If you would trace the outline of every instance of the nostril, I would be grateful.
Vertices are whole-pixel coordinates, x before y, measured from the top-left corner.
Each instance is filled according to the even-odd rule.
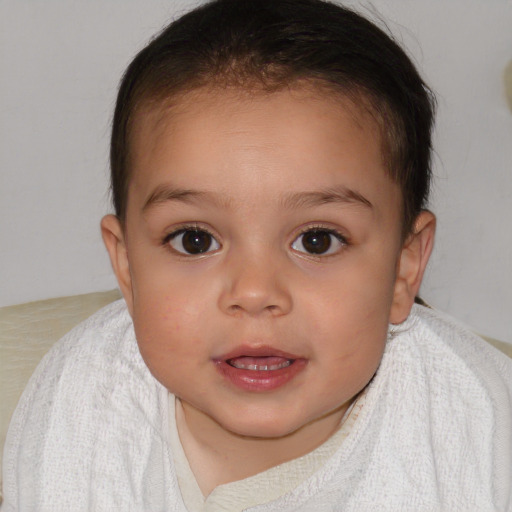
[[[264,315],[280,316],[290,311],[292,302],[290,292],[286,286],[275,279],[266,272],[260,271],[253,264],[249,269],[245,266],[241,269],[236,270],[231,267],[232,279],[222,291],[219,297],[219,307],[228,314],[238,316],[242,313],[249,316]]]
[[[283,309],[278,305],[273,305],[273,304],[260,307],[252,307],[246,304],[233,304],[228,307],[228,313],[235,316],[246,315],[250,316],[259,315],[265,315],[278,316],[284,313]]]

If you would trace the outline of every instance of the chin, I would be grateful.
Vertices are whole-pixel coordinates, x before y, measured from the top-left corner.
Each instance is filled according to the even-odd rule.
[[[264,415],[260,413],[250,414],[241,411],[235,418],[229,418],[224,417],[222,421],[217,421],[224,429],[236,435],[246,437],[271,439],[272,438],[281,438],[299,430],[305,423],[298,420],[294,422],[288,417],[284,419],[282,413],[277,417],[268,414]]]

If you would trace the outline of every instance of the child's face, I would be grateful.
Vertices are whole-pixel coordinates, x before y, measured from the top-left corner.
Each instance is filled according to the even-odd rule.
[[[182,399],[185,408],[212,418],[228,431],[250,436],[272,437],[285,435],[313,422],[320,423],[342,415],[353,397],[368,384],[382,357],[389,322],[401,321],[409,313],[396,303],[396,278],[401,249],[400,189],[385,174],[378,130],[370,116],[347,102],[299,89],[249,97],[236,92],[199,92],[185,98],[168,111],[141,115],[134,127],[132,170],[125,229],[118,248],[118,276],[132,316],[141,353],[149,369],[161,383]]]

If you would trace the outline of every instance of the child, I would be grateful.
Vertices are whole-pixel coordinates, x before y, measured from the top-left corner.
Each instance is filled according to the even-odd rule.
[[[54,348],[35,373],[12,420],[5,452],[5,510],[71,511],[108,510],[136,511],[255,510],[261,511],[364,510],[512,510],[512,361],[440,314],[414,303],[433,244],[435,217],[426,209],[429,181],[433,98],[404,52],[381,30],[351,11],[320,0],[217,0],[189,13],[172,24],[135,57],[122,80],[114,117],[111,148],[112,188],[116,214],[103,218],[102,232],[124,299],[106,308],[75,329]]]

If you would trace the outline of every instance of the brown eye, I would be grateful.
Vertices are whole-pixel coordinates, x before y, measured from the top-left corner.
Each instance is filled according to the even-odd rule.
[[[214,237],[206,231],[197,229],[184,229],[173,233],[169,240],[169,243],[173,249],[182,254],[195,255],[203,254],[209,252],[220,249],[220,245]]]
[[[343,237],[335,232],[328,230],[316,229],[312,229],[301,234],[292,244],[292,249],[304,253],[315,255],[325,255],[332,254],[340,250],[345,244]]]

